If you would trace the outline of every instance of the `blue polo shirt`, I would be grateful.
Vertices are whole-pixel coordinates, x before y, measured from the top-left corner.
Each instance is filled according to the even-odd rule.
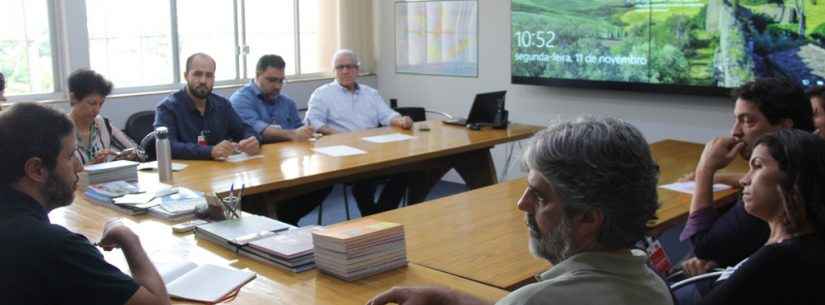
[[[0,294],[2,298],[1,304],[26,304],[30,305],[51,304],[126,304],[140,287],[133,279],[105,261],[101,253],[82,235],[74,233],[59,225],[51,224],[46,210],[33,198],[8,186],[0,186],[0,245]]]
[[[175,159],[211,159],[211,153],[213,146],[224,140],[237,142],[256,134],[245,125],[226,99],[213,93],[208,96],[205,111],[203,115],[196,108],[193,101],[184,88],[165,98],[157,107],[154,127],[164,126],[168,128],[172,155]],[[198,137],[203,134],[208,145],[198,145]]]
[[[292,130],[303,126],[297,110],[296,103],[286,95],[280,94],[270,99],[266,99],[259,88],[253,80],[239,89],[231,95],[230,100],[232,106],[247,126],[260,136],[266,128],[272,125],[278,125],[281,129]]]

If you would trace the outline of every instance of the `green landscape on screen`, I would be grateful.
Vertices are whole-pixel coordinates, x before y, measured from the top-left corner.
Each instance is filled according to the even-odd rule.
[[[538,78],[566,79],[725,87],[735,87],[754,78],[772,76],[789,78],[804,86],[821,83],[825,76],[825,0],[768,1],[764,0],[677,0],[643,1],[621,0],[512,0],[512,76]]]

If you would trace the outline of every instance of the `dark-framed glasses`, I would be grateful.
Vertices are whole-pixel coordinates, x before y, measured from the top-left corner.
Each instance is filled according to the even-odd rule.
[[[341,65],[337,65],[335,66],[335,70],[339,70],[350,69],[352,70],[360,68],[359,67],[359,66],[355,64],[343,64]]]

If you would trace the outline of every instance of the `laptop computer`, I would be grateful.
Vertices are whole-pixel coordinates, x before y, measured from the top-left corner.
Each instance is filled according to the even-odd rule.
[[[470,124],[488,125],[493,124],[497,110],[504,107],[506,91],[495,91],[497,92],[481,93],[477,94],[474,101],[468,117],[466,118],[456,118],[444,121],[445,124],[464,126]]]

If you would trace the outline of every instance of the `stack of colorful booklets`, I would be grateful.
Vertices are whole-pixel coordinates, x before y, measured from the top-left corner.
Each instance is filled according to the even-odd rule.
[[[375,274],[405,266],[407,263],[405,241],[403,225],[364,218],[334,225],[312,232],[315,251],[315,263],[321,271],[347,281],[352,281],[364,278]]]
[[[136,183],[119,180],[89,186],[83,193],[84,197],[91,203],[114,209],[124,214],[133,215],[143,214],[148,212],[156,217],[171,220],[183,220],[192,218],[198,205],[206,205],[206,200],[203,194],[183,187],[174,187],[164,184],[157,184],[148,189],[140,189]]]
[[[315,262],[313,254],[313,249],[312,232],[322,229],[320,226],[305,226],[307,227],[294,228],[276,233],[275,235],[249,242],[247,245],[240,248],[239,254],[270,265],[294,272],[302,272],[311,269],[315,267]]]
[[[122,197],[126,195],[142,193],[136,183],[132,183],[124,181],[112,181],[88,186],[83,193],[84,197],[91,203],[114,209],[122,213],[129,215],[143,214],[147,212],[147,208],[142,208],[135,206],[123,205],[123,206],[115,204],[114,199]]]
[[[194,235],[198,239],[209,241],[221,246],[236,253],[243,247],[251,242],[273,236],[294,227],[290,225],[264,216],[243,213],[240,218],[223,220],[197,226],[194,231]]]
[[[138,180],[137,169],[139,163],[125,160],[120,160],[118,161],[108,162],[84,166],[84,171],[78,173],[79,178],[78,183],[79,189],[86,191],[85,190],[88,186],[107,182],[120,180],[133,182]]]

